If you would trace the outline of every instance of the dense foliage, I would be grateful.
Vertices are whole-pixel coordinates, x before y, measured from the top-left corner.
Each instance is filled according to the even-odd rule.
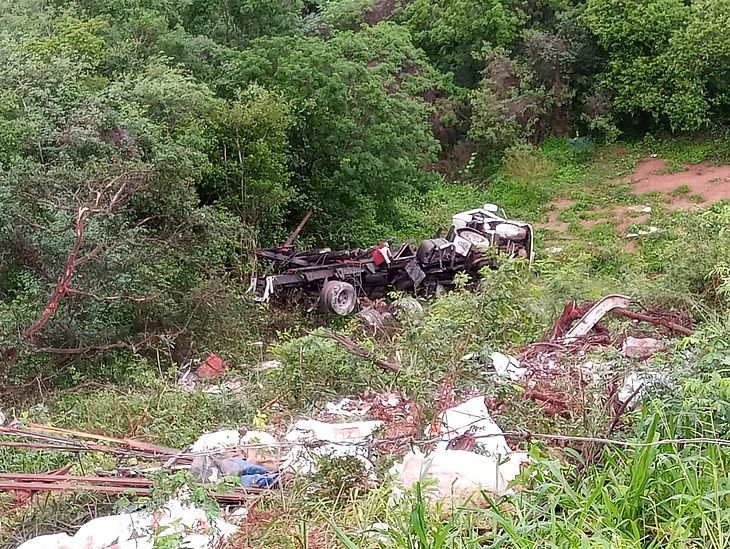
[[[367,244],[384,237],[425,236],[450,214],[447,207],[493,191],[518,204],[494,170],[550,136],[569,136],[587,152],[593,143],[658,130],[699,130],[724,121],[730,107],[728,70],[730,4],[724,0],[677,0],[491,1],[273,0],[167,2],[163,0],[0,0],[0,342],[8,375],[24,374],[106,350],[163,350],[178,363],[203,341],[236,336],[253,310],[239,299],[253,265],[251,248],[281,242],[309,208],[315,211],[303,239],[328,245]],[[580,175],[579,166],[557,175],[571,181]],[[540,189],[521,189],[538,198]]]
[[[364,485],[334,461],[315,479],[297,479],[294,489],[259,499],[250,513],[264,512],[266,530],[246,538],[243,547],[320,547],[326,529],[350,547],[419,547],[552,547],[727,547],[730,543],[727,482],[730,405],[730,208],[681,185],[666,194],[641,195],[621,179],[651,155],[674,175],[694,163],[730,163],[730,34],[730,0],[169,0],[0,0],[0,416],[185,447],[207,429],[242,427],[284,429],[290,418],[344,395],[398,392],[414,402],[414,433],[421,433],[451,401],[482,392],[504,430],[621,437],[628,445],[604,450],[601,461],[579,468],[581,445],[550,445],[525,437],[535,460],[520,490],[485,508],[452,510],[445,516],[427,505],[419,488],[392,506],[388,483]],[[245,294],[252,272],[262,270],[251,250],[283,242],[309,209],[314,213],[299,240],[305,245],[370,245],[385,238],[424,239],[449,222],[454,212],[495,201],[513,215],[543,225],[536,234],[537,262],[505,261],[476,283],[422,301],[425,308],[373,332],[353,318],[331,318],[256,303]],[[614,394],[598,381],[586,389],[583,407],[552,418],[515,383],[495,377],[486,359],[496,350],[514,354],[544,336],[570,299],[581,303],[620,291],[646,307],[665,307],[696,322],[691,338],[664,337],[667,349],[641,364],[621,354],[622,328],[606,321],[615,345],[576,355],[582,384],[584,365],[609,365],[613,377],[641,368],[668,373],[661,391],[608,427]],[[62,496],[6,510],[6,494],[0,496],[0,543],[11,547],[43,529],[45,512],[67,529],[86,499]],[[69,465],[83,475],[105,464],[98,453],[77,456],[2,446],[0,470],[44,472]],[[232,389],[192,390],[180,385],[180,369],[198,364],[211,351],[231,364],[222,378]],[[402,367],[397,375],[377,369],[316,329],[325,323]],[[376,473],[382,481],[395,456],[380,456]],[[703,437],[690,445],[656,440]]]

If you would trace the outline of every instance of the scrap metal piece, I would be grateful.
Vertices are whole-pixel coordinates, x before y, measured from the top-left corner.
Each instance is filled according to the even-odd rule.
[[[414,287],[418,287],[418,286],[426,277],[426,275],[422,269],[421,269],[416,260],[410,260],[404,267],[404,269],[410,278],[413,282]]]
[[[570,343],[588,334],[595,326],[606,314],[615,309],[623,309],[627,308],[630,302],[630,296],[618,295],[610,295],[606,296],[599,301],[578,321],[574,327],[569,330],[563,339],[564,343]]]
[[[306,212],[303,218],[298,225],[290,235],[283,245],[284,248],[292,247],[296,239],[303,228],[311,216],[313,212],[311,208]]]

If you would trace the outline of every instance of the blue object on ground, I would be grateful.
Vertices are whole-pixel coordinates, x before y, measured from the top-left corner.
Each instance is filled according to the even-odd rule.
[[[242,459],[238,459],[233,460],[238,467],[238,474],[240,477],[241,485],[245,487],[266,488],[273,486],[277,483],[279,474],[270,472],[265,468],[255,464],[250,463]]]

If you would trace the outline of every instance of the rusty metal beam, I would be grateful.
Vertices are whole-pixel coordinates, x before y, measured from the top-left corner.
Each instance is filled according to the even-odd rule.
[[[48,474],[0,473],[0,482],[4,481],[21,482],[77,482],[84,483],[148,487],[153,485],[152,481],[148,479],[136,477],[90,476],[60,475]]]
[[[306,213],[303,218],[285,242],[282,247],[286,248],[291,247],[294,243],[299,234],[313,213],[311,208]]]
[[[152,482],[146,479],[133,479],[108,477],[80,477],[68,475],[52,475],[42,474],[38,475],[26,474],[15,475],[5,473],[0,478],[0,491],[22,491],[31,492],[52,491],[68,493],[81,492],[90,492],[110,494],[132,494],[140,496],[147,496],[151,494],[152,488]],[[252,495],[266,493],[270,489],[260,488],[240,488],[232,492],[211,494],[213,498],[222,502],[241,502]],[[6,480],[14,477],[16,480]]]

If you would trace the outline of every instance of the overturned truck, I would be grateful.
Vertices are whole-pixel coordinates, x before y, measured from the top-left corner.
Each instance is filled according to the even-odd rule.
[[[495,249],[510,256],[524,258],[532,262],[534,255],[532,225],[511,219],[496,205],[486,204],[480,208],[455,214],[452,218],[452,225],[446,235],[425,240],[416,246],[409,242],[392,246],[384,242],[370,248],[333,251],[328,248],[303,251],[295,251],[292,238],[281,247],[256,250],[259,257],[273,262],[273,274],[253,278],[250,290],[256,293],[256,300],[267,301],[273,298],[290,301],[297,294],[306,294],[318,297],[320,309],[345,316],[353,311],[362,297],[377,298],[394,289],[420,295],[438,292],[453,285],[455,276],[461,272],[475,276],[482,267],[495,267]]]

